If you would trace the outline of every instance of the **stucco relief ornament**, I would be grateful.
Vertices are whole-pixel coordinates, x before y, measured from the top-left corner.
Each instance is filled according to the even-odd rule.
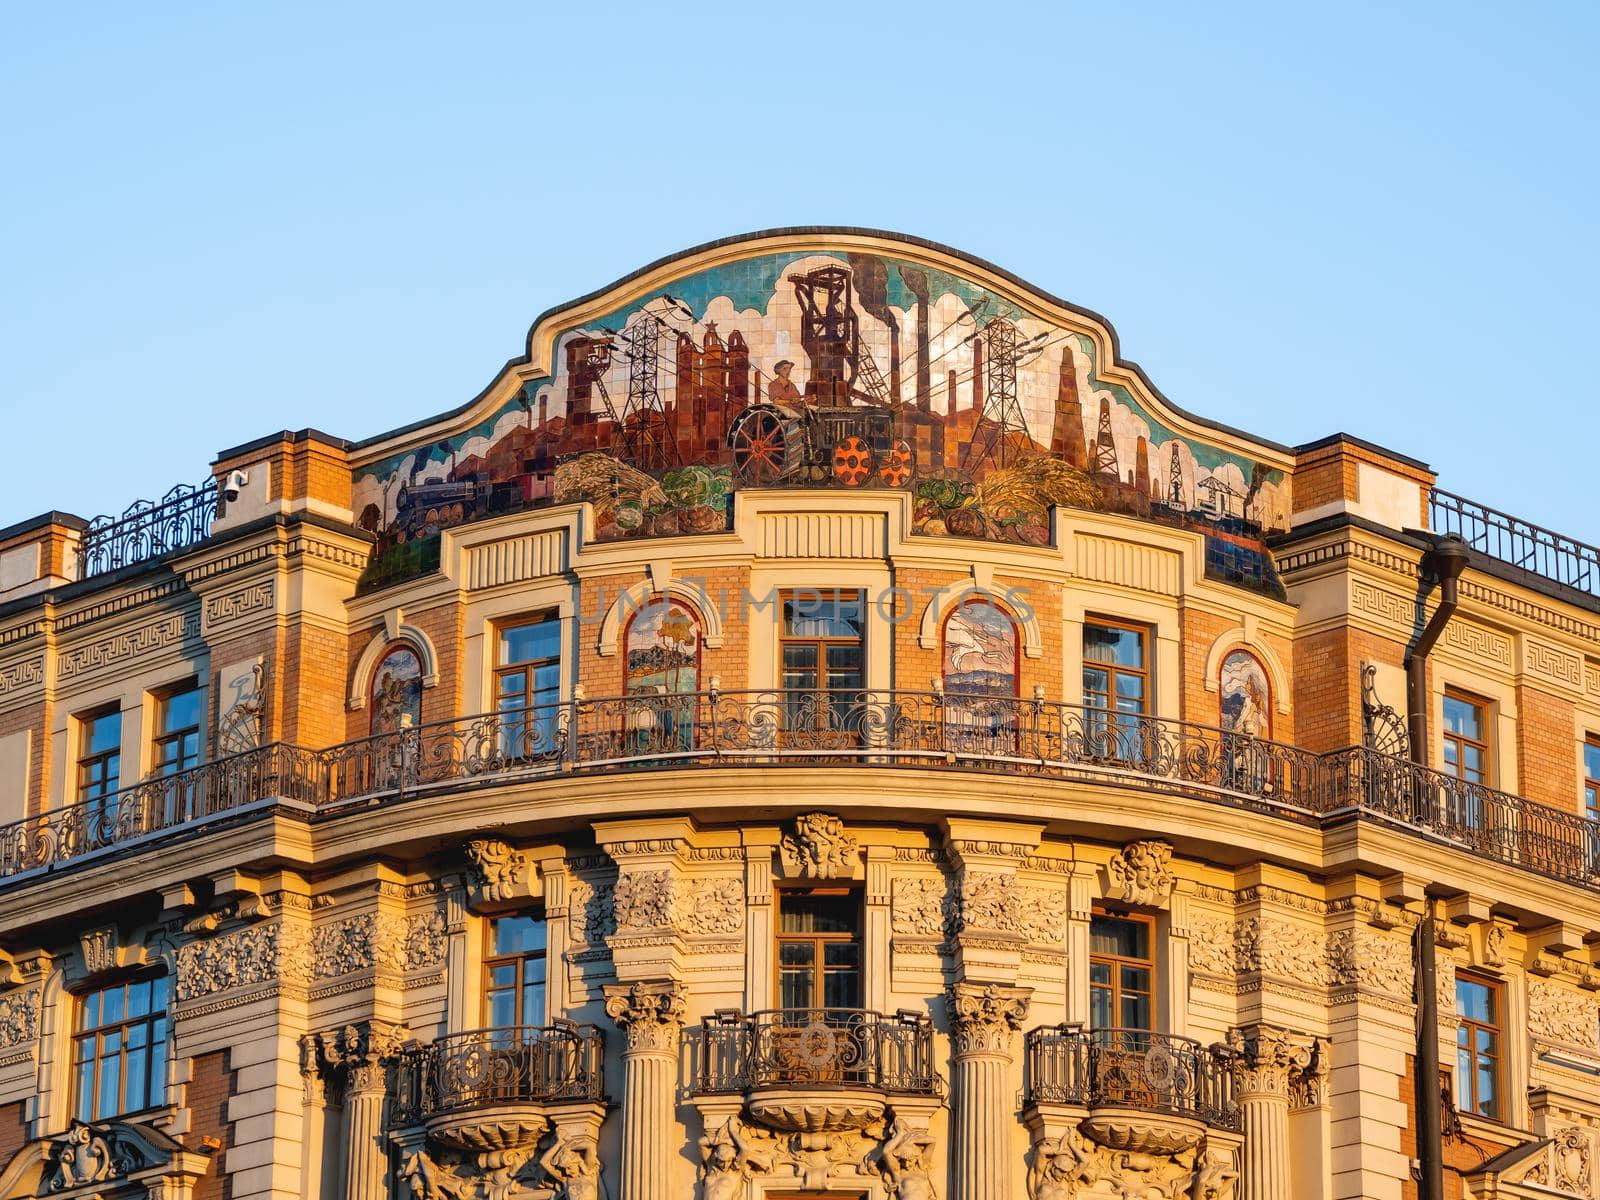
[[[1282,1028],[1258,1023],[1243,1029],[1236,1027],[1229,1030],[1226,1045],[1231,1069],[1241,1096],[1256,1095],[1291,1096],[1291,1087],[1313,1064],[1317,1057],[1317,1042]]]
[[[943,877],[927,876],[904,876],[893,880],[892,905],[892,929],[897,934],[933,936],[948,932],[954,918],[947,880]]]
[[[619,876],[613,894],[615,925],[618,931],[667,927],[674,925],[675,891],[673,876],[666,870],[632,872]]]
[[[1015,876],[1007,874],[975,874],[968,871],[963,878],[955,926],[958,933],[973,930],[1006,933],[1016,933],[1020,923],[1020,894]]]
[[[369,1021],[307,1036],[310,1043],[306,1055],[312,1065],[331,1077],[343,1080],[347,1092],[364,1092],[380,1089],[384,1086],[387,1061],[393,1057],[411,1037],[408,1026],[380,1021]]]
[[[233,691],[232,701],[219,718],[217,738],[218,754],[224,756],[241,753],[258,748],[262,741],[262,722],[265,706],[265,657],[258,656],[247,675],[223,681],[222,686]]]
[[[1208,1151],[1197,1165],[1195,1179],[1191,1192],[1192,1200],[1234,1200],[1239,1180],[1239,1175],[1231,1154],[1220,1154]]]
[[[794,834],[785,834],[780,843],[780,857],[784,874],[787,878],[847,878],[853,876],[859,864],[859,847],[856,839],[846,833],[842,821],[836,816],[820,812],[803,815],[796,819]]]
[[[602,1177],[597,1144],[593,1136],[578,1135],[557,1139],[542,1156],[539,1163],[549,1179],[556,1183],[557,1189],[554,1200],[604,1200],[606,1194]]]
[[[1085,1154],[1071,1131],[1059,1137],[1042,1139],[1035,1144],[1029,1169],[1027,1183],[1030,1200],[1069,1200],[1078,1194],[1081,1187],[1097,1183],[1099,1172],[1093,1159]]]
[[[507,842],[491,838],[475,838],[466,843],[465,852],[473,864],[478,882],[477,890],[483,901],[492,902],[507,899],[515,895],[520,887],[526,864],[522,857]]]
[[[6,1049],[33,1042],[37,1036],[41,1006],[41,992],[36,988],[9,995],[0,1001],[0,1050]]]
[[[50,1191],[60,1191],[87,1184],[104,1182],[123,1177],[140,1167],[142,1163],[132,1147],[121,1141],[113,1130],[84,1123],[75,1119],[66,1133],[57,1140],[53,1167],[48,1186]]]
[[[626,1032],[629,1051],[673,1051],[684,1022],[687,1004],[679,983],[669,980],[605,985],[605,1012]]]
[[[888,1131],[884,1144],[874,1155],[875,1165],[884,1178],[887,1191],[892,1200],[937,1200],[932,1179],[932,1151],[936,1141],[925,1126],[914,1125],[902,1117],[897,1117]]]
[[[117,930],[113,925],[83,932],[80,936],[80,944],[86,971],[92,974],[113,970],[119,965],[119,939]]]
[[[677,907],[675,924],[684,933],[694,935],[736,934],[743,928],[745,911],[744,881],[736,876],[692,881],[689,895],[681,897]]]
[[[583,880],[575,880],[570,887],[568,902],[568,923],[569,935],[574,943],[589,946],[604,946],[606,938],[616,931],[614,908],[614,884],[608,882],[592,884]]]
[[[946,995],[957,1052],[963,1054],[988,1052],[1010,1055],[1013,1034],[1019,1029],[1027,1013],[1032,989],[958,983],[948,987]]]
[[[702,1200],[738,1200],[744,1193],[746,1180],[753,1174],[772,1171],[774,1155],[761,1147],[759,1138],[752,1133],[737,1116],[732,1116],[716,1129],[708,1131],[698,1142],[702,1166]]]
[[[1163,907],[1169,901],[1176,879],[1170,867],[1173,847],[1161,841],[1146,840],[1131,843],[1110,860],[1107,867],[1110,887],[1107,892],[1111,899],[1142,906]]]
[[[1505,962],[1507,931],[1505,927],[1498,925],[1491,925],[1484,934],[1484,964],[1493,967],[1502,967]]]

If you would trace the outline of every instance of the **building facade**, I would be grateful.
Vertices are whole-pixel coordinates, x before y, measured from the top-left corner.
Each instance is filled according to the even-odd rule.
[[[1342,434],[1289,448],[1186,413],[1123,358],[1107,322],[976,259],[897,234],[806,228],[733,239],[675,256],[536,320],[524,350],[469,404],[362,442],[287,431],[221,453],[202,484],[91,522],[55,510],[0,533],[0,1194],[221,1200],[641,1200],[1299,1199],[1600,1195],[1600,553],[1437,488],[1426,464]]]

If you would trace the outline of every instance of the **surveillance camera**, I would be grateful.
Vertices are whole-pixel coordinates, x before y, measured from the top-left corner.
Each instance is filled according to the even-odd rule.
[[[222,488],[222,495],[224,500],[230,503],[238,499],[242,488],[248,483],[249,477],[247,471],[235,469],[229,473]]]

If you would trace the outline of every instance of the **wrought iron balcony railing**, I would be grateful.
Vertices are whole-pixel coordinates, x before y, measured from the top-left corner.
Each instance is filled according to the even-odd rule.
[[[397,1125],[421,1123],[434,1117],[511,1103],[601,1102],[604,1098],[604,1034],[594,1025],[562,1023],[545,1028],[523,1027],[490,1028],[454,1034],[402,1051],[397,1066],[393,1122]]]
[[[263,800],[289,800],[312,806],[326,799],[326,772],[320,753],[281,742],[168,775],[155,777],[93,800],[79,802],[0,827],[0,878],[54,865],[134,843],[161,833],[232,813]]]
[[[322,811],[399,802],[417,794],[511,784],[560,775],[651,770],[789,766],[924,767],[1091,781],[1195,798],[1311,824],[1357,816],[1389,824],[1563,881],[1600,887],[1600,823],[1360,747],[1321,754],[1189,722],[1028,699],[920,692],[711,692],[574,700],[560,705],[425,724],[316,750],[276,744],[0,827],[0,879],[186,830],[249,805],[285,799]]]
[[[1475,551],[1591,595],[1600,596],[1600,549],[1468,499],[1436,488],[1429,491],[1429,521],[1432,532],[1458,535]]]
[[[737,1093],[770,1088],[836,1088],[925,1095],[937,1094],[941,1083],[933,1065],[932,1022],[926,1015],[905,1011],[889,1015],[848,1008],[768,1009],[750,1014],[721,1009],[705,1022],[698,1085],[702,1093]]]
[[[1211,1127],[1239,1130],[1240,1117],[1233,1077],[1225,1054],[1186,1037],[1121,1028],[1086,1030],[1074,1024],[1038,1028],[1027,1034],[1027,1094],[1029,1101],[1095,1108],[1123,1108],[1198,1120]]]
[[[176,485],[158,502],[138,500],[119,516],[102,515],[93,519],[83,533],[78,552],[78,577],[82,579],[109,572],[204,540],[210,533],[217,507],[217,484],[210,478],[198,486]]]

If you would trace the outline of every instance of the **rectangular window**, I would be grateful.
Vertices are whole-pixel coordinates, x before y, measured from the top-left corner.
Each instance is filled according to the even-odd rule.
[[[1447,692],[1443,700],[1444,735],[1443,740],[1443,759],[1445,772],[1470,783],[1484,784],[1488,783],[1489,755],[1485,702],[1461,693]]]
[[[861,908],[858,894],[844,890],[789,890],[779,892],[779,922],[776,940],[779,1004],[783,1009],[860,1008],[862,993],[861,964]]]
[[[1148,713],[1149,677],[1147,658],[1148,630],[1100,621],[1083,625],[1083,697],[1085,734],[1089,752],[1117,758],[1137,758],[1142,740],[1137,716]]]
[[[1120,1029],[1142,1031],[1153,1031],[1154,925],[1150,917],[1139,915],[1113,915],[1098,911],[1090,917],[1090,1020],[1092,1028],[1098,1030]]]
[[[865,603],[862,591],[803,589],[781,594],[782,620],[780,635],[781,685],[785,692],[786,729],[844,729],[856,694],[865,686]]]
[[[484,1022],[486,1027],[500,1029],[543,1027],[546,1022],[547,926],[543,915],[509,916],[491,920],[488,933],[489,952],[485,962]]]
[[[495,710],[501,714],[502,751],[513,757],[535,757],[555,748],[556,711],[560,686],[562,633],[560,618],[552,614],[498,630],[495,681]]]
[[[1600,822],[1600,741],[1592,736],[1585,740],[1583,748],[1584,780],[1584,794],[1583,798],[1584,814],[1589,820]]]
[[[84,1122],[100,1121],[156,1107],[165,1100],[168,1027],[167,1005],[168,981],[164,975],[112,985],[79,997],[77,1028],[72,1042],[76,1116]]]
[[[1502,1118],[1499,1079],[1501,1025],[1502,1021],[1500,987],[1494,981],[1458,973],[1456,980],[1456,1001],[1458,1014],[1456,1088],[1456,1102],[1459,1110],[1495,1119]]]
[[[182,690],[173,692],[157,701],[157,720],[154,744],[154,771],[161,776],[171,776],[198,764],[200,747],[201,693],[197,687],[190,685]]]
[[[77,787],[79,800],[89,803],[92,812],[102,812],[119,787],[120,771],[121,711],[111,710],[81,719],[79,728],[80,744],[77,766]]]

